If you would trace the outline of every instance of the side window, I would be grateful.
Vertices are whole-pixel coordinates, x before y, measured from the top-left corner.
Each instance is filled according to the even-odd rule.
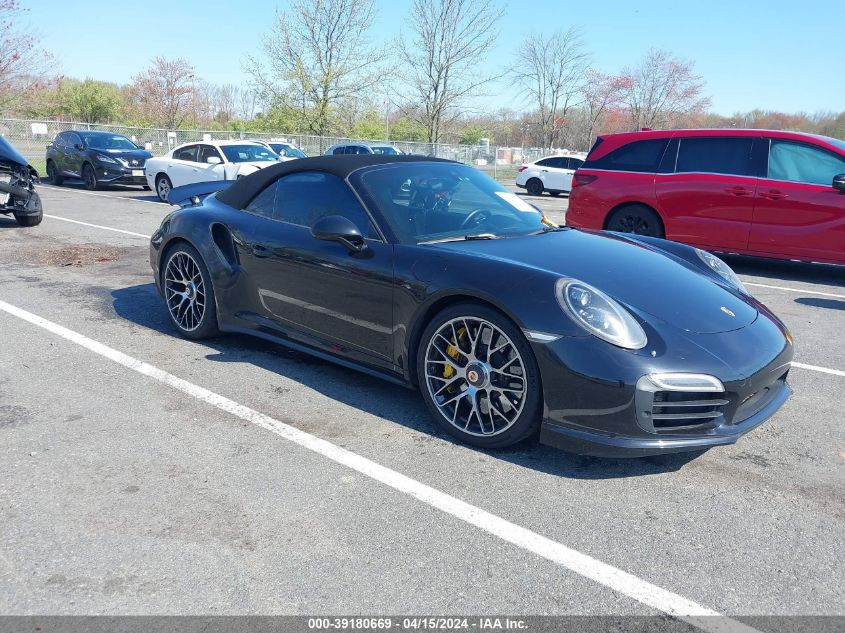
[[[245,207],[245,211],[274,220],[275,204],[278,180],[268,186],[260,193]]]
[[[752,159],[753,138],[695,137],[681,139],[677,158],[676,173],[696,172],[750,176],[754,175]]]
[[[212,146],[208,145],[201,145],[199,151],[199,163],[208,163],[207,159],[210,157],[217,157],[222,163],[223,161],[222,157],[216,148]]]
[[[75,145],[82,144],[82,138],[78,134],[70,132],[72,133],[67,133],[66,139],[67,143],[66,146],[70,149],[75,149]]]
[[[565,157],[556,157],[551,159],[550,158],[551,163],[550,167],[561,169],[566,169],[568,164],[568,159]]]
[[[277,182],[277,189],[275,195],[275,219],[310,228],[321,218],[330,215],[340,215],[349,219],[357,226],[364,237],[371,237],[369,217],[347,184],[337,176],[321,172],[300,172],[281,177]]]
[[[569,165],[570,163],[569,169],[576,170],[582,166],[584,162],[582,159],[574,158],[570,158],[569,161]]]
[[[547,158],[535,162],[535,165],[543,167],[549,167],[553,166],[552,164],[553,158]]]
[[[340,147],[336,147],[333,151],[333,155],[342,155],[346,153],[346,147],[344,146],[338,146]]]
[[[806,144],[777,140],[773,139],[770,146],[768,169],[768,179],[797,182],[831,186],[834,176],[845,172],[845,160],[827,151]]]
[[[592,168],[625,171],[652,173],[656,171],[669,139],[654,139],[650,140],[635,141],[613,150],[607,155],[595,161],[588,161],[587,166]]]
[[[69,146],[69,143],[67,139],[67,133],[58,133],[54,140],[54,145],[58,147],[64,148]]]
[[[197,153],[198,145],[188,145],[175,152],[173,156],[173,159],[193,162],[197,162]]]

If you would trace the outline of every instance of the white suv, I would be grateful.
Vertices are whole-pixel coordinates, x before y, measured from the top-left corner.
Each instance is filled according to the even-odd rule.
[[[583,156],[577,155],[559,155],[542,158],[532,163],[520,165],[516,178],[516,185],[526,189],[528,194],[540,196],[545,190],[552,195],[558,195],[562,193],[568,193],[571,189],[572,178],[574,173],[584,162]]]

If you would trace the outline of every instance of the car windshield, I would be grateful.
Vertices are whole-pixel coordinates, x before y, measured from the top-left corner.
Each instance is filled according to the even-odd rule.
[[[278,155],[269,149],[261,145],[255,144],[245,144],[241,145],[223,145],[219,147],[229,161],[233,163],[252,162],[266,162],[278,160]]]
[[[280,156],[296,158],[305,158],[306,156],[302,151],[289,145],[283,144],[271,143],[270,145],[273,150]]]
[[[126,137],[121,135],[85,134],[80,134],[86,147],[98,150],[115,150],[119,151],[126,150],[133,150],[140,149],[131,140]]]
[[[824,140],[833,145],[844,151],[845,151],[845,140],[829,137],[823,136],[819,136]]]
[[[539,231],[546,228],[540,211],[475,168],[455,163],[432,163],[420,161],[367,168],[354,174],[351,181],[365,192],[390,224],[399,239],[407,244],[471,238],[480,239],[522,235]]]
[[[370,147],[374,154],[387,155],[398,155],[402,153],[396,148],[392,146],[370,146]]]

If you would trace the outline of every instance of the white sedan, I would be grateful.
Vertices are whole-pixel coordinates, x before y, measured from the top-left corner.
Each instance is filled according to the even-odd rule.
[[[584,162],[584,156],[572,154],[545,157],[534,162],[520,166],[516,178],[516,185],[526,189],[528,194],[538,196],[547,190],[552,196],[570,192],[573,174]]]
[[[248,141],[206,141],[184,144],[177,147],[163,156],[147,159],[145,166],[145,175],[150,187],[156,192],[162,201],[167,201],[168,194],[173,188],[194,183],[225,180],[234,180],[254,172],[264,167],[277,163],[279,156],[263,145]]]

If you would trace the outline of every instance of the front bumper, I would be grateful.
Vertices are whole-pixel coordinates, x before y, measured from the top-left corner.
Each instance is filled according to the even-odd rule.
[[[143,166],[135,167],[124,167],[117,165],[104,166],[100,165],[95,168],[98,181],[104,184],[116,184],[123,185],[144,186],[148,185]]]
[[[761,314],[753,324],[733,332],[695,336],[679,336],[677,341],[667,341],[662,356],[629,352],[589,339],[561,339],[549,344],[533,343],[543,379],[545,406],[540,438],[542,443],[580,454],[604,457],[634,457],[708,449],[714,446],[732,444],[772,416],[786,401],[791,393],[787,378],[793,354],[791,341],[782,326]],[[724,392],[713,394],[694,394],[643,389],[643,376],[660,372],[693,372],[716,376],[724,386]],[[705,397],[713,406],[693,406],[690,399]],[[701,412],[698,419],[676,419],[696,417],[691,412]]]

